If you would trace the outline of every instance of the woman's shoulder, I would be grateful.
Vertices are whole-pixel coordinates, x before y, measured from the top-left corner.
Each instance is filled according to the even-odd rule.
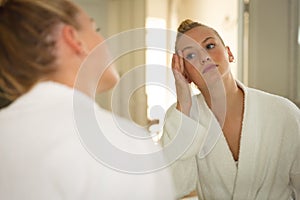
[[[247,103],[254,103],[255,101],[256,105],[258,105],[260,109],[267,110],[271,112],[272,111],[277,114],[283,115],[285,116],[289,115],[293,117],[296,117],[299,121],[300,119],[300,111],[299,109],[292,101],[285,97],[274,94],[269,93],[264,91],[252,88],[247,88],[248,101],[250,101]]]

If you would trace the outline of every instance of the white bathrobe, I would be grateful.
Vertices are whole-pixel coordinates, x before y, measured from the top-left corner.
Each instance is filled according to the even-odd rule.
[[[50,82],[44,82],[36,85],[31,91],[17,99],[14,103],[0,111],[0,200],[90,200],[113,199],[163,199],[174,199],[171,175],[167,169],[145,174],[132,174],[115,170],[96,159],[85,147],[78,134],[79,128],[74,119],[73,96],[74,90],[61,84]],[[77,108],[83,108],[89,104],[95,105],[95,115],[103,131],[113,145],[125,151],[135,153],[140,152],[145,154],[157,150],[157,146],[150,142],[139,140],[141,144],[132,138],[125,137],[116,124],[110,113],[100,108],[89,98],[80,92],[76,91],[80,98]],[[108,157],[124,163],[122,158],[101,147]],[[92,119],[86,119],[85,124],[87,129],[90,128]],[[126,124],[126,120],[118,118],[119,122]],[[135,162],[132,160],[125,160],[125,162]],[[100,141],[95,141],[96,146]]]
[[[211,111],[206,104],[201,94],[193,97],[192,102],[191,117],[188,117],[177,110],[174,104],[167,112],[162,141],[164,145],[171,144],[176,135],[183,134],[190,135],[196,133],[194,141],[179,159],[172,166],[178,198],[187,194],[197,188],[199,199],[214,200],[225,200],[229,199],[236,200],[277,200],[300,199],[300,112],[298,108],[287,99],[243,86],[241,83],[238,83],[245,93],[244,108],[244,114],[243,118],[239,157],[238,164],[234,159],[221,129]],[[203,152],[207,155],[203,158],[201,156]]]

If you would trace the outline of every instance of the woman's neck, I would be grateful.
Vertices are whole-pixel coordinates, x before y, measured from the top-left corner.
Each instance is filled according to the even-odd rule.
[[[227,108],[227,110],[233,108],[236,104],[242,100],[243,100],[243,92],[238,86],[235,79],[233,77],[231,73],[227,74],[229,75],[223,77],[221,83],[221,81],[214,86],[204,87],[206,88],[201,88],[201,92],[203,95],[206,102],[210,109],[211,107],[212,109],[212,104],[217,103],[214,101],[226,101],[225,104]]]
[[[241,116],[243,112],[243,103],[244,95],[242,90],[238,86],[230,72],[228,75],[223,77],[221,80],[217,81],[213,84],[208,87],[200,89],[202,93],[207,104],[216,117],[222,128],[225,125],[226,119],[230,118],[235,117]]]

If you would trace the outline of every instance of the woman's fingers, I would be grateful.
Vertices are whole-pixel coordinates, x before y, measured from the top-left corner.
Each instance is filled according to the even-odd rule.
[[[184,67],[184,63],[182,53],[181,51],[178,51],[178,54],[173,54],[172,61],[172,69],[177,71],[181,73],[184,77],[184,71],[185,71]]]
[[[187,78],[185,74],[185,72],[183,56],[182,52],[179,50],[178,49],[178,54],[173,54],[172,61],[172,67],[173,73],[176,79],[189,83],[191,82],[187,79]],[[176,74],[174,73],[177,72]]]
[[[188,81],[184,75],[184,64],[183,59],[182,52],[178,52],[178,54],[173,54],[172,61],[172,70],[174,75],[176,88],[177,98],[177,109],[186,114],[187,115],[189,115],[191,104],[191,95]]]
[[[174,70],[178,70],[176,71],[180,72],[180,68],[178,60],[178,55],[177,54],[173,54],[172,63],[172,69]]]
[[[185,73],[184,72],[184,66],[183,55],[182,51],[178,50],[178,63],[180,70],[181,74]]]
[[[188,82],[186,78],[181,74],[183,73],[181,73],[177,70],[175,69],[173,72],[174,76],[176,80],[181,81],[187,84],[188,84]]]

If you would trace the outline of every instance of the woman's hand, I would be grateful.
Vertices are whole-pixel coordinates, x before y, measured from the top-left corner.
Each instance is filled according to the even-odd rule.
[[[185,76],[184,71],[184,65],[182,53],[181,51],[178,51],[178,54],[173,54],[172,63],[172,70],[174,75],[176,88],[177,98],[177,109],[186,115],[189,116],[192,103],[189,82]]]

